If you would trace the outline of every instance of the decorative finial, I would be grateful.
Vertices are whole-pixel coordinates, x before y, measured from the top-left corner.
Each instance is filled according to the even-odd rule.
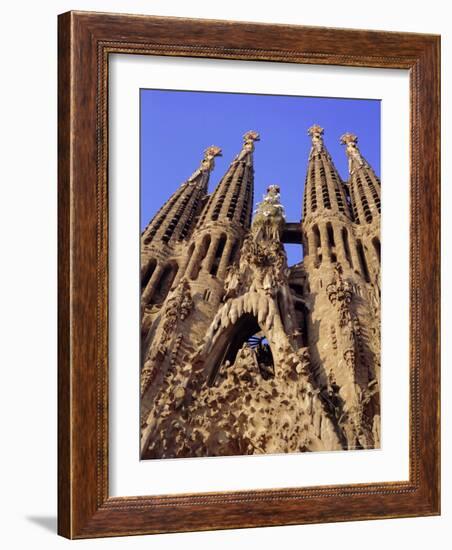
[[[285,220],[284,209],[280,201],[280,186],[274,184],[268,186],[267,193],[263,198],[262,202],[258,203],[255,213],[252,225],[252,232],[255,240],[263,239],[266,240],[279,240]]]
[[[279,185],[275,184],[273,184],[268,186],[266,191],[268,195],[273,196],[277,196],[278,200],[279,199],[280,189]]]
[[[235,159],[235,161],[241,161],[246,160],[248,164],[251,162],[251,158],[249,154],[254,151],[254,142],[260,140],[260,136],[258,132],[252,130],[245,133],[243,137],[243,141],[244,141],[242,149]]]
[[[322,149],[323,145],[323,138],[324,130],[320,125],[315,124],[308,129],[308,135],[310,135],[312,139],[312,146],[310,158],[315,153],[320,153]]]
[[[346,144],[347,145],[352,144],[356,147],[357,141],[358,143],[358,138],[355,134],[347,132],[342,135],[340,139],[340,143],[342,144]]]
[[[244,144],[246,144],[249,142],[259,141],[260,140],[260,136],[258,132],[251,130],[247,132],[243,135]]]
[[[324,129],[320,126],[316,124],[315,124],[308,129],[308,135],[310,135],[313,139],[321,139],[321,137],[324,133]]]
[[[201,174],[206,173],[210,173],[214,168],[215,164],[214,160],[216,156],[222,156],[222,151],[220,147],[213,145],[211,145],[204,150],[204,156],[202,160],[199,168],[188,178],[188,182],[194,182]],[[201,181],[197,183],[201,185]]]
[[[204,153],[204,157],[201,164],[201,170],[204,172],[213,170],[214,166],[214,160],[216,156],[222,156],[222,151],[220,147],[212,145],[205,149]]]
[[[349,159],[349,173],[352,174],[355,168],[354,163],[358,169],[366,163],[362,157],[357,145],[358,141],[358,138],[355,134],[347,132],[340,137],[340,143],[346,145],[346,153]]]
[[[222,150],[220,147],[213,145],[211,145],[205,149],[204,154],[205,158],[211,156],[213,157],[222,155]]]

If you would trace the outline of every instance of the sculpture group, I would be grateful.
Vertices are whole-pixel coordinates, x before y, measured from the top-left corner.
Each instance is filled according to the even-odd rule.
[[[302,221],[287,222],[278,185],[269,185],[267,193],[253,214],[253,152],[260,135],[252,131],[245,133],[243,146],[213,193],[208,195],[208,182],[221,148],[208,147],[200,166],[165,203],[141,234],[141,355],[141,458],[167,458],[364,449],[380,447],[380,181],[358,148],[356,135],[348,133],[341,136],[349,162],[349,179],[343,182],[323,142],[323,129],[314,124],[308,131],[312,141],[305,184]],[[288,268],[284,242],[303,245],[304,256],[301,262]]]

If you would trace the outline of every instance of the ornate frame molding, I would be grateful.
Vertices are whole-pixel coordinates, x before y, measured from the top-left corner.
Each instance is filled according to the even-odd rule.
[[[440,37],[431,35],[203,20],[81,12],[69,12],[59,16],[59,155],[58,168],[59,246],[59,335],[59,418],[59,491],[58,532],[65,537],[76,538],[246,527],[430,515],[439,514],[440,489],[439,358],[439,210],[440,206],[439,85],[439,61]],[[139,497],[108,497],[108,169],[108,58],[113,53],[178,56],[408,69],[410,73],[411,126],[410,327],[410,480],[403,482]]]

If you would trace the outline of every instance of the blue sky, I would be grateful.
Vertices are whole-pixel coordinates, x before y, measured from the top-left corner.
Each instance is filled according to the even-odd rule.
[[[216,159],[216,166],[210,177],[209,193],[213,190],[235,156],[241,149],[243,134],[250,129],[260,132],[261,141],[257,143],[254,156],[255,178],[254,203],[260,202],[269,184],[278,184],[281,188],[281,201],[285,208],[287,221],[301,220],[304,183],[310,146],[307,130],[313,123],[320,124],[325,130],[324,141],[342,178],[347,179],[347,162],[343,146],[339,142],[340,135],[348,131],[358,135],[360,150],[380,176],[380,100],[374,100],[202,92],[141,89],[140,145],[141,149],[141,230],[145,227],[159,208],[199,165],[205,148],[210,145],[219,145],[223,151],[223,156]],[[286,245],[289,266],[301,260],[301,247],[297,245]]]

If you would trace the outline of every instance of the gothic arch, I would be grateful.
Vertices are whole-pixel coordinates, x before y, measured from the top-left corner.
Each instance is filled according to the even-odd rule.
[[[213,385],[221,366],[227,359],[233,365],[238,352],[246,341],[260,331],[264,333],[255,316],[249,313],[245,313],[232,325],[230,325],[224,329],[220,329],[221,333],[216,337],[213,345],[208,354],[206,361],[206,366],[207,380],[209,385]]]

